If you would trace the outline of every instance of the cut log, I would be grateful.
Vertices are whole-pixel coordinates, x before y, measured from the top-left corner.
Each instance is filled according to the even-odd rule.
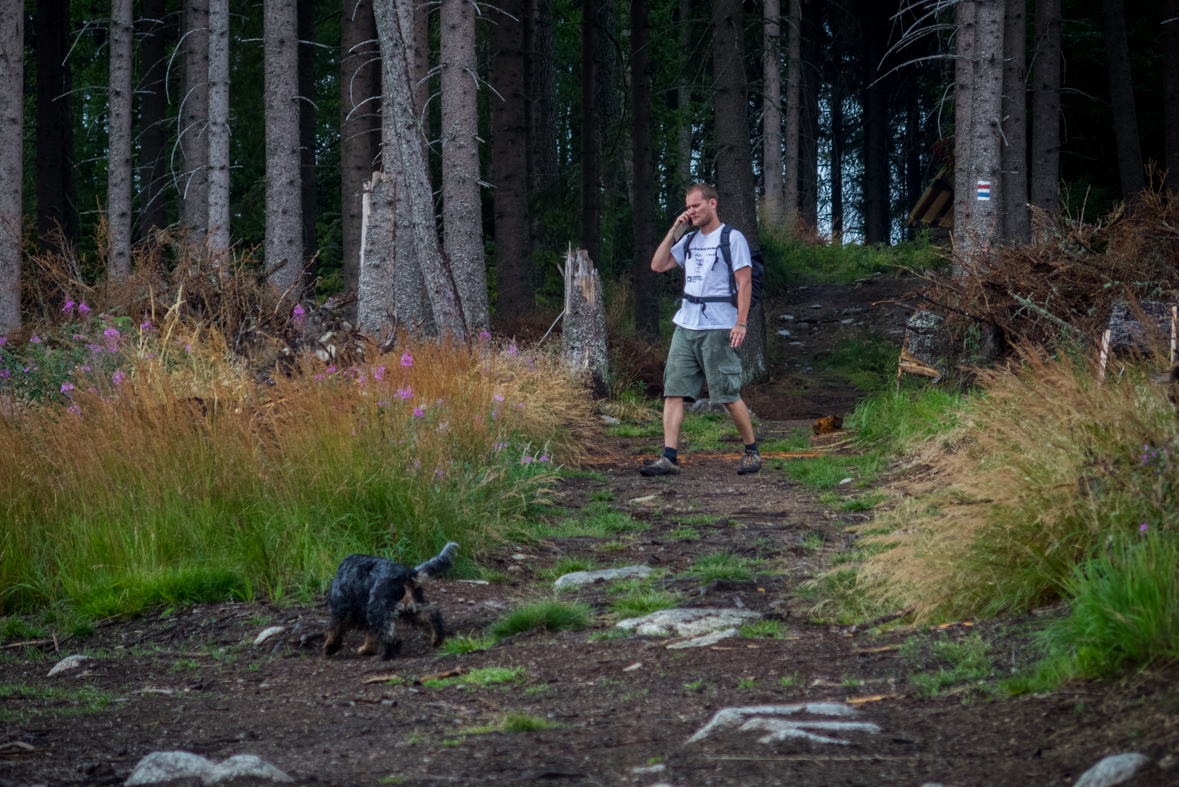
[[[566,257],[563,272],[565,283],[563,338],[563,351],[566,364],[577,373],[585,377],[595,398],[605,398],[608,391],[608,363],[604,303],[601,280],[587,252],[582,249],[574,250],[570,247]]]

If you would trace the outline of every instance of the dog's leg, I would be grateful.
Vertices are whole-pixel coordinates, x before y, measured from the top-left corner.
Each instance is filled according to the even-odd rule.
[[[327,635],[323,649],[324,656],[329,656],[339,651],[342,646],[346,631],[346,627],[343,621],[333,617],[329,622]]]
[[[395,622],[393,616],[390,616],[386,626],[381,632],[379,639],[383,643],[384,647],[382,655],[382,660],[389,660],[398,655],[401,645],[400,641],[396,639],[395,632]]]
[[[359,647],[357,651],[358,655],[375,655],[379,650],[378,644],[379,640],[377,636],[371,633],[366,632],[365,640],[362,646]]]
[[[431,634],[431,642],[432,646],[436,647],[440,646],[445,639],[446,635],[443,619],[438,609],[432,606],[432,605],[418,610],[417,621],[419,625],[430,628]]]

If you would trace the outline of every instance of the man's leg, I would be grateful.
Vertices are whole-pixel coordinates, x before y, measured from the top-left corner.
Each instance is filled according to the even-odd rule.
[[[744,445],[754,445],[755,439],[750,414],[742,399],[724,405],[736,426]],[[666,432],[666,413],[665,409],[665,434]]]
[[[664,398],[663,418],[664,434],[664,447],[678,450],[678,438],[684,416],[684,397],[669,397]],[[748,420],[748,414],[745,419]]]

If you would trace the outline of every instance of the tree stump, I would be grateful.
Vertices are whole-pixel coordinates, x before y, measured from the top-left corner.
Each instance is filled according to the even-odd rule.
[[[595,398],[604,398],[608,391],[608,363],[604,301],[601,280],[587,252],[582,249],[569,249],[562,272],[565,282],[564,319],[562,330],[564,359],[567,365],[577,373],[587,378]]]

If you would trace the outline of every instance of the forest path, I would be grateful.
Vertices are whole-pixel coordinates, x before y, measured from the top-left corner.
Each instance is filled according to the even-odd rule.
[[[0,661],[1,740],[24,741],[35,749],[0,764],[0,777],[25,784],[117,784],[150,751],[182,749],[219,761],[236,753],[258,754],[303,784],[342,785],[404,784],[718,785],[1070,786],[1104,755],[1138,750],[1158,760],[1175,746],[1174,719],[1157,699],[1172,690],[1164,678],[1140,678],[1130,684],[1081,684],[1048,695],[1008,698],[994,690],[996,679],[1031,661],[1026,619],[954,624],[928,632],[907,625],[871,634],[825,619],[806,583],[853,555],[851,527],[872,517],[868,511],[842,511],[789,477],[779,459],[750,477],[736,475],[736,459],[688,452],[681,476],[657,480],[638,475],[639,461],[653,440],[603,436],[595,474],[563,479],[541,529],[482,561],[494,582],[439,578],[426,589],[455,635],[480,637],[507,609],[553,597],[592,605],[596,614],[589,630],[525,633],[478,651],[443,656],[412,630],[402,656],[388,663],[355,654],[356,633],[341,654],[325,660],[318,649],[326,611],[319,605],[222,604],[102,624],[84,648],[94,659],[62,677],[46,678],[52,660],[9,656]],[[732,636],[702,647],[670,648],[668,638],[614,635],[612,608],[664,603],[693,608],[752,611],[766,616],[758,637]],[[810,379],[821,398],[796,396],[788,407],[795,419],[761,420],[760,439],[795,439],[815,415],[828,415],[838,396],[852,402],[857,394],[833,380]],[[558,563],[574,560],[607,565],[644,565],[657,570],[647,581],[626,585],[599,583],[559,594],[552,587]],[[986,644],[978,683],[961,679],[929,692],[955,666],[936,655],[969,648],[976,637]],[[841,340],[832,322],[832,338],[809,337],[811,358],[783,355],[784,363],[800,363],[774,382],[800,391],[807,361]],[[436,685],[417,678],[458,668],[492,679],[498,667],[503,683]],[[842,451],[847,475],[855,480],[855,456],[837,434],[813,440],[816,449]],[[1130,785],[1172,785],[1176,774],[1150,764]],[[514,715],[552,727],[514,732],[493,729]],[[271,626],[283,626],[282,635],[255,647],[257,634]],[[871,493],[849,482],[840,499]],[[831,302],[851,289],[793,305]]]

